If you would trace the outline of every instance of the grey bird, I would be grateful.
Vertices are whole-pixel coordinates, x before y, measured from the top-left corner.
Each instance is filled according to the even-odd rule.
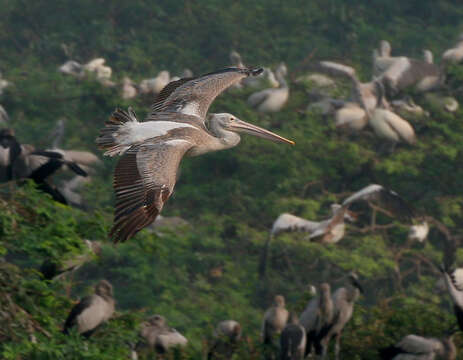
[[[273,352],[274,348],[278,347],[278,343],[276,341],[278,337],[281,333],[286,325],[288,320],[289,314],[288,310],[285,307],[285,298],[281,295],[276,295],[274,299],[273,305],[265,312],[262,324],[261,330],[261,334],[263,341],[264,345],[270,345],[273,349],[266,349],[266,358],[273,359]]]
[[[306,355],[310,354],[313,346],[317,354],[325,354],[327,350],[327,343],[326,338],[321,338],[322,336],[332,324],[334,312],[334,307],[331,295],[331,289],[329,283],[322,283],[320,286],[320,295],[310,300],[300,318],[301,325],[305,328],[307,335],[307,342],[305,354]]]
[[[223,113],[206,116],[209,106],[218,95],[233,84],[248,76],[254,76],[262,73],[261,69],[254,70],[235,68],[228,68],[191,79],[183,79],[170,83],[161,91],[145,122],[138,122],[135,113],[129,108],[128,112],[119,109],[114,112],[96,140],[99,147],[106,150],[105,155],[122,155],[115,169],[114,182],[116,197],[116,206],[114,224],[110,234],[116,242],[129,239],[139,231],[153,222],[172,193],[175,185],[179,164],[184,156],[198,156],[209,152],[226,149],[236,146],[241,141],[237,132],[243,132],[278,142],[293,144],[293,142],[257,126],[245,122],[230,114]]]
[[[306,332],[303,326],[300,325],[298,317],[295,313],[291,313],[289,317],[288,323],[283,330],[280,337],[280,360],[301,360],[305,357],[306,341]]]
[[[237,321],[233,320],[224,320],[219,323],[216,328],[213,335],[214,339],[212,345],[208,353],[208,360],[217,359],[231,359],[241,339],[242,332],[241,325]]]
[[[340,343],[342,332],[345,326],[350,320],[352,317],[355,303],[363,290],[358,280],[358,276],[352,272],[347,277],[347,282],[345,286],[337,289],[332,295],[333,307],[334,311],[333,314],[333,318],[330,324],[323,329],[318,336],[318,340],[322,345],[322,357],[325,358],[330,340],[333,338],[335,339],[335,358],[338,360],[339,358],[341,348]]]
[[[115,301],[113,297],[113,289],[111,284],[105,280],[101,280],[95,287],[95,292],[93,295],[82,298],[79,303],[73,307],[65,322],[63,332],[67,335],[72,327],[77,327],[77,332],[87,338],[95,331],[97,327],[111,318],[115,310]]]
[[[456,360],[457,350],[453,340],[453,334],[440,339],[434,338],[428,338],[416,335],[407,335],[394,345],[379,350],[381,359],[386,360],[431,360],[435,359],[448,360]]]
[[[165,354],[170,348],[180,346],[185,346],[189,341],[175,329],[168,327],[165,318],[162,316],[157,314],[152,316],[142,324],[140,332],[141,341],[137,344],[136,349],[137,352],[155,352],[159,354]]]

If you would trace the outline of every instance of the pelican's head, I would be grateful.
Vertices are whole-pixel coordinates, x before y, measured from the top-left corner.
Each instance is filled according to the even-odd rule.
[[[285,299],[283,295],[276,295],[274,299],[274,305],[278,307],[284,307],[285,305]]]
[[[380,43],[380,55],[384,57],[386,57],[390,56],[391,52],[391,47],[390,43],[386,40],[382,40]]]
[[[161,315],[156,314],[148,318],[147,322],[151,325],[154,326],[164,326],[165,324],[165,318]]]
[[[364,293],[363,287],[361,285],[358,280],[358,275],[354,272],[350,272],[347,277],[348,281],[356,288],[362,293]]]
[[[243,121],[231,114],[227,113],[219,113],[217,114],[210,114],[208,120],[211,129],[219,132],[221,129],[226,130],[233,132],[239,132],[246,133],[263,138],[276,142],[288,143],[289,144],[294,145],[294,142],[262,128],[252,124]]]
[[[112,296],[113,294],[113,288],[111,284],[106,280],[101,280],[95,287],[95,293],[98,295],[104,296],[104,295],[108,296]]]

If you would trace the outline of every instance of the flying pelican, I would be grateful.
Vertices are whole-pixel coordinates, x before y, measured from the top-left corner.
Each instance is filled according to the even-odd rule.
[[[101,280],[95,287],[95,294],[83,298],[72,309],[66,320],[63,331],[67,335],[72,327],[76,326],[78,333],[88,338],[95,331],[97,327],[111,318],[115,310],[115,301],[113,297],[113,289],[111,284],[105,280]]]
[[[331,323],[323,329],[318,336],[320,343],[323,344],[323,355],[325,357],[329,342],[334,337],[335,339],[335,358],[338,360],[340,352],[340,340],[342,332],[345,326],[350,320],[353,314],[354,305],[360,294],[364,292],[358,280],[358,276],[352,272],[347,276],[347,282],[345,286],[338,289],[332,294],[332,300],[334,308],[333,317]]]
[[[353,213],[349,211],[349,207],[354,203],[360,201],[376,201],[387,207],[395,215],[410,220],[416,216],[414,211],[397,193],[377,184],[371,184],[355,193],[346,199],[341,205],[337,204],[332,204],[331,208],[333,213],[332,217],[320,222],[316,222],[308,220],[286,213],[280,215],[274,223],[263,249],[259,266],[259,275],[261,279],[265,277],[268,259],[268,255],[270,243],[273,237],[284,231],[301,231],[309,233],[309,239],[313,241],[318,241],[324,244],[331,244],[339,242],[343,237],[345,233],[345,218],[352,221],[356,219]]]
[[[124,241],[153,222],[172,193],[175,184],[178,167],[183,156],[197,156],[208,152],[231,148],[239,144],[240,136],[235,132],[244,132],[278,142],[295,143],[266,130],[243,121],[230,114],[223,113],[210,116],[206,124],[206,114],[211,103],[218,95],[232,84],[246,77],[260,74],[262,69],[254,70],[234,68],[228,68],[193,79],[183,79],[169,84],[159,95],[146,122],[139,123],[132,109],[127,112],[118,109],[114,112],[96,140],[99,147],[106,150],[105,155],[123,155],[116,167],[114,181],[116,197],[115,223],[109,235],[117,241]]]
[[[304,358],[306,349],[306,333],[304,327],[299,324],[299,319],[295,313],[291,313],[289,317],[288,323],[283,330],[280,337],[280,360],[301,360]]]
[[[440,339],[434,338],[428,338],[416,335],[407,335],[394,345],[379,350],[381,359],[386,360],[433,360],[436,356],[440,359],[447,360],[456,360],[457,350],[453,340],[453,334]]]
[[[213,335],[215,339],[211,348],[208,353],[208,360],[217,359],[231,359],[236,349],[238,343],[241,339],[241,325],[237,321],[233,320],[224,320],[219,323],[216,328]]]
[[[442,60],[447,63],[460,63],[463,59],[463,34],[460,34],[458,41],[454,48],[449,49],[444,52],[442,56]]]
[[[285,298],[281,295],[276,295],[274,299],[273,305],[265,312],[262,324],[261,333],[264,345],[270,345],[277,346],[275,341],[277,336],[279,336],[286,325],[288,320],[289,314],[288,310],[285,307]],[[266,358],[272,358],[271,354],[267,354]],[[275,349],[267,349],[267,352],[271,352]]]
[[[259,91],[250,95],[247,101],[249,105],[256,109],[260,112],[267,113],[278,112],[285,105],[288,100],[289,96],[289,88],[287,83],[284,77],[287,73],[287,68],[285,64],[281,63],[278,67],[275,72],[275,76],[279,84],[279,88],[271,88]]]
[[[178,346],[186,346],[188,340],[175,329],[168,327],[165,318],[160,315],[152,315],[146,322],[142,323],[140,333],[141,341],[137,344],[136,349],[138,351],[142,351],[147,348],[150,350],[160,354],[166,353],[170,348]]]
[[[322,283],[320,286],[320,295],[310,300],[300,318],[301,325],[305,328],[307,335],[307,342],[305,354],[307,356],[312,350],[312,344],[315,348],[315,350],[318,355],[327,353],[327,341],[322,342],[320,336],[325,333],[327,328],[332,324],[334,309],[333,301],[331,295],[331,289],[329,283]]]

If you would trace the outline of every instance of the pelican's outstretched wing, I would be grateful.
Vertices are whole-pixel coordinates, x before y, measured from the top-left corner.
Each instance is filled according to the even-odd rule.
[[[113,238],[115,242],[127,240],[139,231],[153,222],[174,189],[178,168],[183,155],[194,145],[188,141],[183,139],[169,139],[165,141],[149,141],[130,148],[119,161],[116,167],[114,178],[114,187],[116,195],[116,202],[114,224],[109,236]]]
[[[377,184],[371,184],[345,199],[342,205],[344,209],[346,208],[356,201],[376,201],[397,216],[410,220],[415,217],[415,212],[406,201],[395,192]]]
[[[181,79],[167,85],[159,95],[158,99],[152,106],[151,113],[146,120],[155,120],[155,112],[178,112],[199,117],[204,122],[209,106],[218,95],[233,84],[248,76],[255,76],[261,74],[263,70],[259,69],[226,68],[225,69],[210,73],[196,78],[188,79]]]
[[[287,213],[283,213],[276,219],[272,226],[271,235],[275,235],[282,232],[287,231],[301,231],[310,232],[316,229],[316,227],[320,224],[317,222],[310,221]]]
[[[319,64],[320,70],[334,76],[343,76],[353,80],[354,78],[356,81],[356,73],[355,69],[349,66],[329,61],[321,61]]]

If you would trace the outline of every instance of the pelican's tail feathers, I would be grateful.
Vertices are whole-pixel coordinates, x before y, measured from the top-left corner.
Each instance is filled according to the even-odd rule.
[[[117,108],[105,123],[105,127],[100,130],[100,135],[96,138],[96,143],[99,148],[105,151],[104,155],[114,156],[123,154],[130,146],[127,142],[127,136],[129,132],[131,124],[138,123],[135,112],[130,106],[127,111]]]

